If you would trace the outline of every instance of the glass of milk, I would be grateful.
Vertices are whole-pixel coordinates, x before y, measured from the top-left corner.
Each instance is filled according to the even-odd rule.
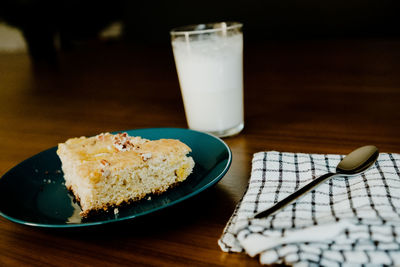
[[[170,33],[174,57],[183,99],[186,116],[189,128],[210,133],[220,137],[230,136],[238,133],[244,128],[243,93],[243,41],[242,24],[235,22],[220,22],[207,24],[191,25],[173,29]]]

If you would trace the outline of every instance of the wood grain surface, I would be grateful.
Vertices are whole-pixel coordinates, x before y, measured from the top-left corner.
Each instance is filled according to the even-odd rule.
[[[400,152],[400,40],[383,39],[379,40],[343,40],[273,41],[255,44],[245,44],[244,60],[245,94],[245,128],[238,136],[224,139],[233,151],[233,162],[228,173],[216,186],[197,196],[178,205],[139,219],[92,228],[65,230],[40,229],[19,225],[0,217],[0,266],[99,266],[103,265],[192,266],[257,266],[259,260],[242,254],[228,254],[221,251],[216,243],[225,225],[244,192],[250,175],[252,153],[265,150],[319,153],[347,153],[361,145],[374,144],[383,152]],[[21,161],[70,137],[95,135],[101,132],[153,127],[187,127],[171,48],[159,46],[146,47],[116,43],[94,43],[80,46],[74,50],[60,53],[58,68],[33,65],[26,53],[0,54],[0,176]]]

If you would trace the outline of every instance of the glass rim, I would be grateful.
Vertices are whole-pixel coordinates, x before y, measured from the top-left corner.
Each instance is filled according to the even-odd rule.
[[[170,31],[170,35],[185,35],[209,33],[219,32],[224,29],[227,31],[233,29],[240,28],[244,25],[243,24],[239,22],[229,21],[221,21],[223,22],[204,23],[187,25],[174,28]],[[207,28],[214,25],[218,25],[218,24],[222,25],[216,28]],[[223,27],[224,23],[227,27]]]

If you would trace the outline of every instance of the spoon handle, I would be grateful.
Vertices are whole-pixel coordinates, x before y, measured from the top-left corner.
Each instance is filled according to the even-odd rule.
[[[313,180],[309,183],[303,187],[296,191],[266,210],[260,212],[254,215],[254,218],[259,218],[266,217],[270,215],[283,208],[294,201],[306,194],[313,189],[319,185],[335,175],[337,175],[337,173],[327,173]]]

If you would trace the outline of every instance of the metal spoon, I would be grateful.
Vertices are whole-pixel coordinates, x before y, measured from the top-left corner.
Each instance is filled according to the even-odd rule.
[[[350,176],[359,174],[367,170],[377,159],[379,155],[379,150],[374,146],[370,145],[361,147],[353,151],[340,161],[336,168],[336,173],[328,173],[323,175],[312,181],[306,185],[284,199],[278,202],[273,206],[266,210],[260,212],[254,215],[254,218],[259,218],[266,217],[272,214],[286,206],[307,193],[319,185],[335,176],[341,175],[342,176]]]

